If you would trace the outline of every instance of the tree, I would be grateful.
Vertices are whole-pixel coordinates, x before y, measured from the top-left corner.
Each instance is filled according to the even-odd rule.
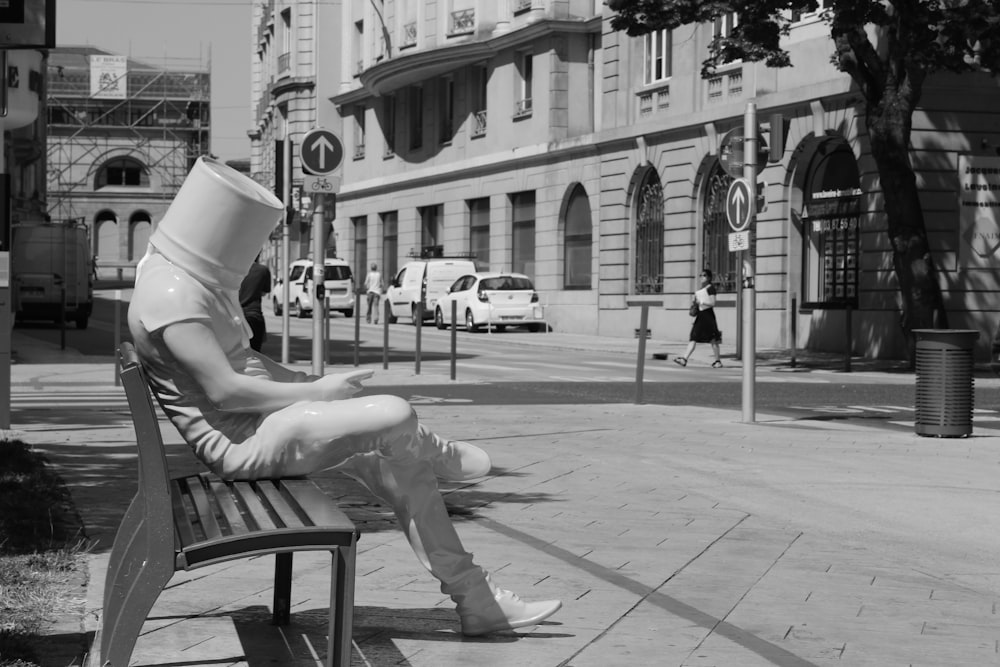
[[[1000,73],[1000,4],[994,0],[826,0],[821,19],[829,24],[834,47],[831,62],[851,77],[865,101],[864,117],[872,154],[880,178],[888,233],[902,303],[901,324],[913,357],[913,328],[947,328],[947,318],[928,241],[909,149],[913,114],[927,76],[937,71]],[[635,36],[661,29],[674,29],[684,25],[710,22],[734,12],[739,20],[729,35],[714,38],[702,67],[702,77],[710,76],[718,65],[736,59],[764,63],[771,67],[791,66],[790,54],[781,47],[781,38],[788,34],[794,13],[818,11],[816,0],[609,0],[608,5],[616,13],[611,20],[611,28]]]

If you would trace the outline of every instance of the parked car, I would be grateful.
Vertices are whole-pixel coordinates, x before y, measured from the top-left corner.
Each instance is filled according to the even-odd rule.
[[[354,313],[355,295],[353,275],[349,265],[344,259],[328,258],[324,260],[324,285],[326,302],[329,312],[339,311],[346,317],[352,317]],[[288,312],[302,318],[310,316],[314,306],[313,259],[300,259],[293,262],[289,268],[289,301],[291,306]],[[283,282],[279,277],[272,290],[272,302],[274,315],[282,315]]]
[[[532,331],[538,331],[545,327],[544,308],[531,280],[527,275],[516,273],[481,272],[463,275],[452,285],[447,294],[437,300],[434,313],[435,323],[439,329],[444,329],[452,323],[452,303],[456,304],[456,317],[465,324],[465,328],[471,332],[485,325],[500,332],[509,326],[523,326]]]
[[[394,323],[401,317],[408,317],[414,325],[418,325],[417,316],[417,305],[424,293],[423,320],[431,320],[434,316],[434,309],[438,298],[446,292],[456,279],[463,275],[475,272],[475,264],[471,259],[433,258],[407,262],[392,279],[386,293],[386,298],[390,306],[389,322]]]

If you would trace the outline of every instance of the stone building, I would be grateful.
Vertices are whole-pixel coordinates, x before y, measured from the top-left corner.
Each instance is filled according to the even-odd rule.
[[[152,229],[164,213],[197,157],[210,154],[210,76],[208,64],[186,60],[152,63],[87,46],[51,49],[47,69],[47,213],[53,222],[81,222],[88,227],[99,277],[130,276],[135,264],[142,256]]]
[[[690,321],[686,311],[703,267],[716,274],[720,325],[729,341],[740,337],[742,298],[755,296],[758,348],[795,346],[883,357],[904,355],[898,299],[876,170],[867,144],[863,101],[849,78],[832,67],[829,28],[817,13],[797,15],[786,39],[794,67],[774,70],[760,63],[730,62],[706,80],[699,73],[714,32],[732,29],[732,19],[634,38],[610,29],[611,12],[598,0],[384,0],[345,0],[324,25],[307,30],[306,3],[275,0],[254,10],[273,17],[279,57],[323,70],[324,78],[300,79],[301,69],[261,77],[259,89],[271,91],[270,105],[293,86],[310,121],[338,132],[346,148],[333,230],[338,250],[358,271],[374,260],[389,274],[411,254],[474,254],[479,266],[530,273],[546,305],[550,325],[558,330],[632,338],[645,303],[654,340],[686,340]],[[1000,190],[998,84],[988,77],[942,75],[929,78],[913,125],[912,156],[951,325],[992,332],[997,284],[995,273],[996,191]],[[742,123],[752,100],[764,141],[782,136],[775,160],[765,163],[759,175],[768,204],[753,226],[753,252],[732,250],[724,200],[732,179],[720,159],[720,142]],[[253,158],[265,170],[273,146],[262,139]],[[755,290],[743,290],[744,264],[754,269]],[[334,45],[336,53],[315,53],[317,45]],[[271,66],[267,57],[255,67],[262,73]],[[287,128],[293,140],[305,129]]]

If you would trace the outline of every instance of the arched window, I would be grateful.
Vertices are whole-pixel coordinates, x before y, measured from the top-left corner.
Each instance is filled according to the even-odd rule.
[[[147,249],[149,237],[151,233],[151,220],[149,214],[144,211],[137,211],[130,217],[130,230],[128,242],[128,259],[132,261],[136,261],[142,258]]]
[[[592,289],[592,224],[590,204],[585,189],[578,183],[572,190],[565,210],[564,229],[564,289]]]
[[[149,176],[145,167],[139,161],[126,157],[121,157],[110,160],[102,165],[96,176],[95,189],[99,189],[107,186],[126,187],[149,187]]]
[[[705,191],[702,248],[702,265],[695,268],[698,272],[706,268],[713,270],[716,289],[720,293],[735,293],[739,278],[739,264],[740,254],[729,250],[728,243],[728,235],[731,230],[726,215],[726,199],[729,187],[733,180],[716,161],[710,171]]]
[[[120,260],[118,238],[117,215],[112,211],[106,209],[101,211],[95,216],[94,225],[96,232],[93,236],[95,258],[100,261],[115,261]]]
[[[649,169],[644,177],[638,193],[635,236],[634,275],[634,294],[658,294],[663,292],[664,227],[664,213],[663,190],[655,170]]]

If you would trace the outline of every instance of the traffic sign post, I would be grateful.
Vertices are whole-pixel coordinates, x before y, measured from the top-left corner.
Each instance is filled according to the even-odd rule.
[[[337,134],[322,128],[315,128],[304,135],[300,148],[300,160],[304,175],[304,189],[312,195],[315,203],[312,222],[313,282],[314,289],[312,314],[313,324],[312,370],[315,375],[322,375],[326,356],[325,324],[328,317],[326,306],[325,285],[325,239],[323,233],[326,200],[330,199],[330,205],[335,212],[336,196],[340,186],[340,178],[332,176],[341,166],[344,155],[343,145]],[[327,197],[315,196],[319,194],[329,195]]]
[[[743,251],[743,318],[744,322],[742,348],[743,371],[742,378],[742,415],[744,423],[753,423],[755,419],[755,368],[756,356],[755,345],[756,311],[754,285],[755,263],[755,245],[751,239],[747,249]],[[758,155],[758,160],[744,160],[740,191],[746,197],[748,206],[746,227],[752,227],[756,217],[756,189],[758,165],[766,164],[768,150],[758,151],[758,131],[755,102],[749,101],[746,107],[744,119],[743,146],[746,155]]]
[[[740,232],[747,229],[753,217],[754,205],[754,188],[750,180],[743,178],[737,178],[731,184],[727,193],[726,206],[727,219],[734,232]]]

